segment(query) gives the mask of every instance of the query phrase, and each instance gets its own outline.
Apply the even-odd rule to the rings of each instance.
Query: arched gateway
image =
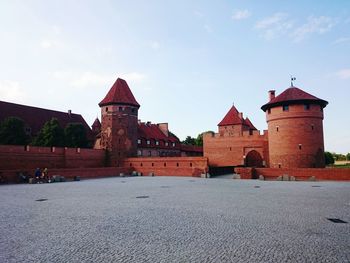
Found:
[[[248,167],[263,167],[263,160],[260,154],[260,153],[255,150],[251,150],[246,156],[245,166],[246,165]]]

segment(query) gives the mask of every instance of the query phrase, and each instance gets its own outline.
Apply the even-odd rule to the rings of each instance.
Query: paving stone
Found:
[[[318,182],[319,188],[312,188],[309,182],[288,183],[273,181],[192,178],[195,183],[190,183],[187,177],[118,177],[94,180],[84,180],[79,183],[0,185],[0,262],[144,262],[350,262],[350,224],[334,224],[326,218],[338,218],[350,223],[350,183],[342,182]],[[147,196],[150,198],[135,198],[139,196]],[[48,199],[41,202],[34,201],[40,199]]]

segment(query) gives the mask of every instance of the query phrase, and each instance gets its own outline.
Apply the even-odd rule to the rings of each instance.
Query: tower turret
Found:
[[[140,106],[134,97],[128,85],[125,80],[118,78],[105,97],[99,104],[101,111],[101,147],[110,151],[112,165],[118,165],[120,160],[126,157],[132,157],[137,155],[137,140],[138,118],[138,110]]]
[[[323,109],[327,106],[328,102],[305,92],[297,87],[292,86],[276,97],[269,92],[269,102],[260,108],[265,112],[268,125],[268,137],[270,164],[270,168],[304,168],[325,167],[324,152],[323,123]]]

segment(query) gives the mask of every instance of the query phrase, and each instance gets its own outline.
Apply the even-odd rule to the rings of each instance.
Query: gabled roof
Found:
[[[250,128],[252,130],[257,130],[248,117],[246,117],[245,121],[244,119],[244,124]]]
[[[284,91],[279,95],[272,99],[272,100],[261,107],[262,110],[265,111],[270,108],[288,103],[289,104],[310,103],[320,104],[319,105],[325,108],[328,103],[327,101],[318,98],[296,87],[292,86]]]
[[[169,132],[169,136],[166,136],[156,124],[143,123],[139,123],[138,126],[138,137],[141,138],[150,139],[167,141],[174,142],[179,142],[179,140],[178,138],[174,136]]]
[[[81,123],[85,127],[88,139],[92,139],[92,132],[90,128],[81,115],[72,113],[55,111],[53,110],[46,109],[29,106],[2,101],[0,101],[0,122],[9,117],[16,117],[21,119],[31,128],[31,132],[34,136],[38,133],[45,123],[53,118],[56,118],[62,128],[65,128],[68,123]]]
[[[192,152],[203,153],[203,146],[188,145],[182,144],[180,146],[181,151],[188,152]]]
[[[121,104],[130,105],[138,107],[140,107],[139,103],[137,102],[132,93],[126,81],[122,79],[118,78],[113,85],[105,97],[99,104],[100,107],[107,105],[114,104]]]
[[[218,125],[219,126],[223,126],[239,124],[244,124],[244,120],[239,117],[239,113],[237,109],[236,110],[234,104],[225,116]]]

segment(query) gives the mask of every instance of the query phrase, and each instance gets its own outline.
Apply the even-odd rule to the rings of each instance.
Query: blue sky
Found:
[[[259,109],[267,100],[267,91],[274,88],[278,94],[290,86],[290,74],[297,78],[295,86],[330,102],[325,111],[324,129],[326,150],[345,153],[350,152],[350,121],[348,105],[350,96],[350,1],[247,1],[62,1],[31,1],[1,0],[0,5],[0,100],[8,101],[63,111],[71,110],[82,115],[90,125],[99,114],[99,104],[117,77],[125,78],[141,106],[138,117],[143,121],[169,122],[169,128],[183,140],[187,135],[196,136],[200,132],[217,129],[217,125],[234,102],[236,108],[250,118],[257,128],[262,130],[267,128],[264,112]]]

